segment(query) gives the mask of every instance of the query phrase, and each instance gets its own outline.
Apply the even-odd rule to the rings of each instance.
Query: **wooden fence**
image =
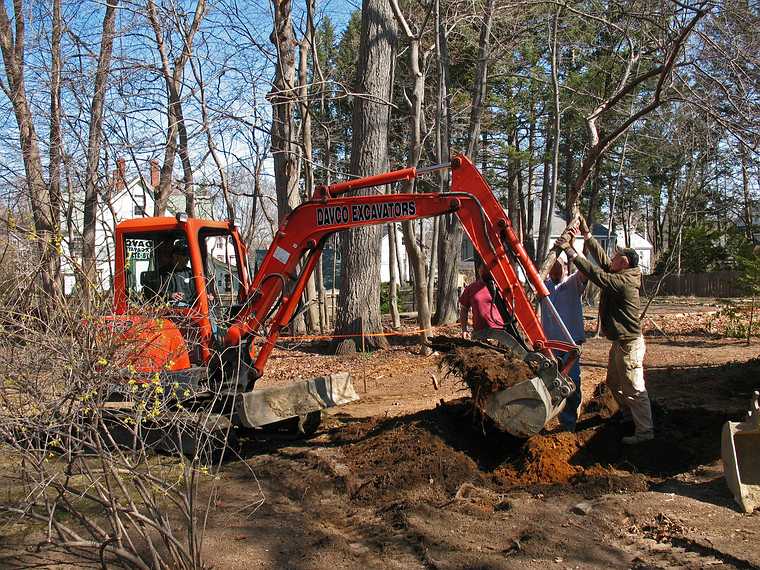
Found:
[[[740,284],[738,279],[741,273],[737,271],[718,271],[706,273],[692,273],[677,275],[669,275],[663,280],[658,296],[685,296],[723,298],[745,296],[746,293]],[[654,291],[661,276],[657,275],[646,275],[643,280],[643,295],[649,295]]]

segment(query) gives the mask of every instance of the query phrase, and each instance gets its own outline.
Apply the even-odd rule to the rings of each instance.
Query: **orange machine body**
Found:
[[[112,335],[118,365],[138,373],[151,373],[163,371],[177,371],[189,368],[191,364],[185,340],[178,327],[169,318],[153,318],[136,315],[111,315],[104,319],[105,327]]]

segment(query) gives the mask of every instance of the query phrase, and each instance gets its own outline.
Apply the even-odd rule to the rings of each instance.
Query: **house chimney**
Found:
[[[150,159],[150,182],[151,186],[154,191],[158,188],[160,179],[160,170],[157,159]]]
[[[114,173],[115,179],[115,189],[118,191],[124,189],[126,186],[126,162],[124,158],[117,158],[117,168]]]

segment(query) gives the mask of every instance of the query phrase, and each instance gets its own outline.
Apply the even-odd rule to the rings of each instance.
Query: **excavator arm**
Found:
[[[263,374],[264,368],[282,329],[292,318],[307,282],[318,262],[327,238],[338,231],[356,227],[418,219],[454,213],[458,216],[466,233],[493,277],[496,287],[496,304],[506,324],[519,325],[522,335],[514,328],[508,343],[523,353],[543,354],[547,362],[554,361],[553,350],[571,354],[564,361],[564,370],[570,369],[579,351],[568,334],[564,341],[548,340],[520,279],[516,265],[520,267],[545,310],[550,311],[558,322],[562,322],[548,299],[549,292],[513,229],[507,216],[482,175],[465,156],[458,156],[449,164],[422,169],[409,168],[317,188],[314,198],[293,210],[280,227],[247,293],[247,302],[226,334],[226,346],[237,346],[249,336],[265,328],[270,317],[266,341],[255,356],[252,367],[253,382]],[[451,191],[446,193],[418,193],[345,196],[348,191],[410,180],[433,170],[450,167],[453,173]],[[272,317],[271,312],[279,301],[279,306]]]

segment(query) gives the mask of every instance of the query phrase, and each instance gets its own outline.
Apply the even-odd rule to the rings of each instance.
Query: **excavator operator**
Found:
[[[192,271],[188,266],[189,258],[188,246],[183,240],[177,240],[172,246],[168,257],[159,260],[158,270],[161,278],[161,291],[163,295],[169,302],[178,306],[191,306],[195,299],[195,290]]]

